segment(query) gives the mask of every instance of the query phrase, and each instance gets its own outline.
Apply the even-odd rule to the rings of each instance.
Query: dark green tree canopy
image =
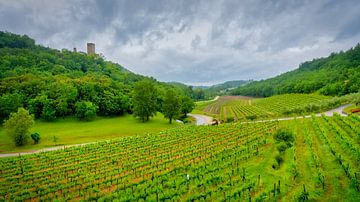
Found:
[[[359,92],[360,88],[360,43],[346,52],[332,53],[329,57],[316,59],[301,64],[298,69],[291,71],[269,79],[259,81],[255,81],[240,87],[232,91],[232,94],[237,95],[243,95],[267,97],[278,94],[297,93],[309,93],[318,92],[325,95],[335,95],[339,96],[351,93]]]
[[[157,108],[157,90],[154,83],[151,81],[146,79],[139,82],[135,84],[133,92],[133,110],[134,116],[139,117],[144,123],[144,121],[148,121],[151,116],[152,118],[155,114],[156,116]]]
[[[170,89],[166,91],[166,92],[163,104],[163,113],[166,118],[168,118],[170,123],[172,123],[173,118],[177,117],[181,112],[181,101],[175,90],[171,89]]]

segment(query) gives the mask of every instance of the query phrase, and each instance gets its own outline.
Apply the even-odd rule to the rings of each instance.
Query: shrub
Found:
[[[34,144],[38,144],[40,140],[40,134],[38,133],[35,133],[31,134],[31,136],[32,140],[33,138]]]
[[[232,122],[234,121],[234,117],[227,117],[226,121],[227,123]]]
[[[285,151],[288,147],[288,145],[286,143],[282,142],[281,142],[277,145],[277,149],[280,153],[284,153]]]
[[[280,155],[276,155],[275,158],[276,161],[279,166],[283,163],[284,160],[282,156]]]
[[[274,139],[277,143],[281,143],[282,142],[287,144],[287,147],[292,147],[292,143],[295,141],[292,131],[291,131],[287,129],[283,128],[284,129],[278,129],[275,133],[273,137]]]
[[[249,115],[245,117],[247,118],[246,119],[253,121],[254,120],[257,118],[257,115]]]

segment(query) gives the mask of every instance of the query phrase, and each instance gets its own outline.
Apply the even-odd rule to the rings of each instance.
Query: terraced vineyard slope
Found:
[[[215,101],[197,105],[196,109],[205,113],[206,114],[214,116],[222,122],[243,121],[257,119],[263,119],[279,117],[286,116],[290,114],[295,109],[307,106],[308,105],[315,105],[323,101],[331,99],[331,97],[321,95],[309,94],[286,94],[282,95],[278,95],[266,98],[254,98],[243,96],[223,96]]]
[[[136,136],[79,147],[74,147],[51,152],[1,159],[0,186],[0,200],[32,201],[55,200],[64,200],[77,201],[81,200],[120,201],[269,201],[277,200],[290,201],[307,199],[325,201],[358,201],[360,197],[360,168],[359,164],[360,150],[360,118],[356,116],[343,117],[335,116],[277,122],[234,124],[225,124],[217,126],[191,126],[143,136]],[[294,145],[285,152],[283,160],[278,168],[274,168],[277,151],[272,135],[280,128],[287,128],[293,132],[295,137]]]

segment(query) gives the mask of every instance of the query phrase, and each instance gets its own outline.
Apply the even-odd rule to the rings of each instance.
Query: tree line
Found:
[[[311,61],[305,62],[300,65],[298,69],[291,71],[269,79],[258,81],[254,81],[246,85],[240,87],[232,91],[231,94],[236,95],[242,95],[266,97],[279,94],[298,93],[312,93],[317,92],[324,95],[341,96],[346,94],[359,92],[360,86],[360,44],[359,44],[345,52],[333,53],[329,56],[325,58],[314,59]]]

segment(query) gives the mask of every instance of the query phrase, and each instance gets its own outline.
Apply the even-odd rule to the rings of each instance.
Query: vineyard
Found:
[[[214,102],[210,102],[206,104],[201,104],[197,106],[197,110],[201,111],[209,115],[213,115],[222,122],[243,121],[257,119],[265,119],[284,116],[291,110],[311,104],[316,104],[322,101],[330,99],[329,97],[320,95],[306,94],[285,94],[283,95],[278,95],[267,98],[254,98],[242,96],[221,96],[218,100]]]
[[[270,201],[278,200],[287,201],[299,200],[342,201],[360,201],[360,118],[354,115],[347,117],[336,116],[332,117],[316,117],[286,121],[272,121],[260,123],[235,123],[216,126],[189,126],[165,131],[160,133],[129,137],[78,147],[65,148],[57,151],[0,159],[1,168],[0,175],[0,201],[27,201],[64,200],[77,201],[81,200],[118,201]],[[273,135],[280,128],[286,128],[294,133],[294,145],[285,152],[281,164],[275,169],[277,150]]]

